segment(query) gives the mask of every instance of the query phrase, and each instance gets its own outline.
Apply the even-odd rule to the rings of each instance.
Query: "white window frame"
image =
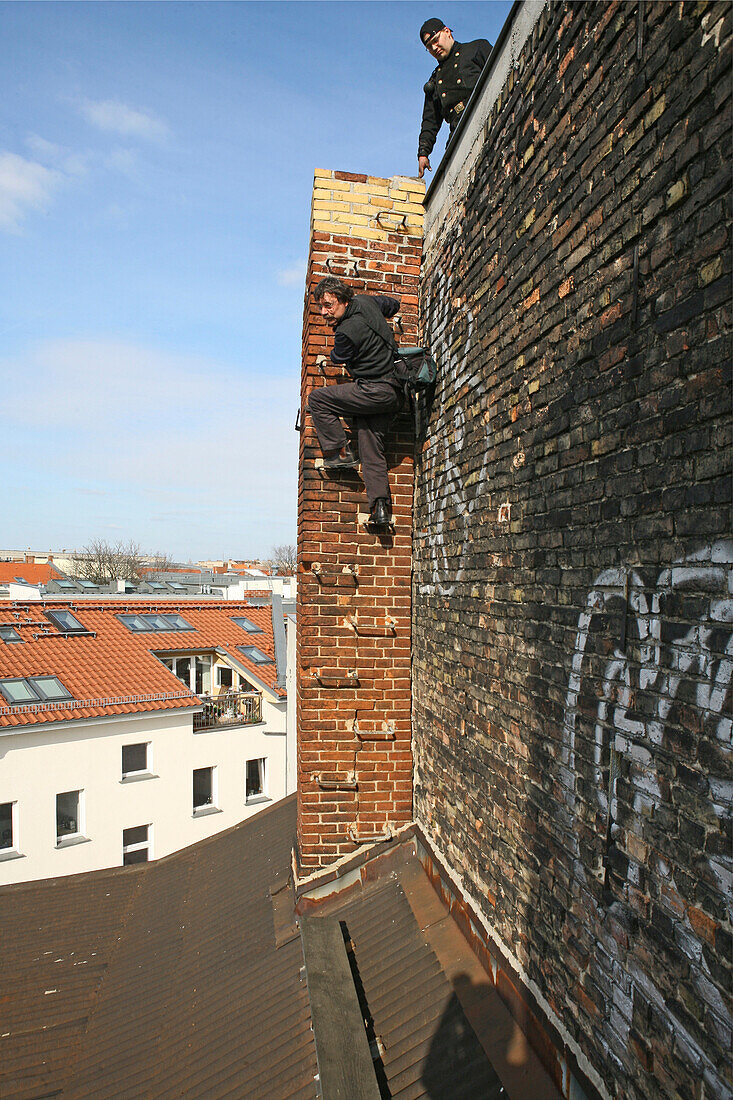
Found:
[[[218,765],[205,765],[201,767],[192,769],[192,816],[197,817],[205,816],[209,814],[222,812],[217,802],[219,801],[218,769]],[[193,805],[193,771],[209,770],[211,773],[211,802],[198,806]]]
[[[226,687],[226,690],[235,690],[235,671],[231,666],[219,663],[215,666],[217,674],[216,679],[216,685],[219,689],[224,686],[222,682],[222,672],[229,672],[231,679],[231,684]]]
[[[11,809],[11,847],[0,849],[0,862],[21,857],[22,855],[19,842],[19,808],[17,800],[9,800],[3,805],[10,805]]]
[[[153,772],[152,755],[153,757],[153,745],[149,740],[144,742],[136,742],[121,746],[121,782],[126,783],[151,778],[156,778]],[[130,771],[126,772],[124,769],[124,749],[138,746],[139,745],[145,745],[146,749],[146,767],[138,771]]]
[[[56,842],[55,847],[59,849],[79,843],[87,840],[86,831],[86,810],[85,789],[80,789],[72,791],[57,792],[55,798],[55,822]],[[74,793],[78,795],[77,803],[77,831],[59,836],[58,829],[58,799],[60,795]]]
[[[245,763],[245,804],[250,805],[270,800],[267,790],[268,768],[267,764],[268,758],[266,757],[249,758]],[[259,770],[260,774],[261,787],[261,791],[256,794],[249,795],[247,791],[248,777],[248,769],[249,763],[257,762],[260,766]]]
[[[147,837],[145,841],[136,842],[127,844],[124,843],[124,835],[125,829],[123,829],[122,858],[122,862],[123,866],[132,866],[132,864],[126,865],[124,861],[125,855],[134,852],[143,850],[147,850],[147,862],[151,862],[153,858],[152,849],[153,825],[150,823],[144,826],[147,830]],[[139,828],[142,826],[134,826],[131,828]]]

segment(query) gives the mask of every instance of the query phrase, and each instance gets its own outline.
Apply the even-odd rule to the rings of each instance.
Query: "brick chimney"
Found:
[[[328,273],[342,277],[359,293],[386,294],[401,298],[401,325],[395,326],[399,343],[417,344],[418,283],[422,244],[423,184],[408,177],[381,178],[320,170],[315,172],[303,337],[298,525],[298,611],[297,704],[298,756],[298,859],[300,874],[306,876],[355,850],[359,845],[386,838],[412,819],[412,781],[410,668],[411,542],[413,475],[413,431],[408,413],[396,420],[388,438],[388,463],[395,526],[387,533],[367,526],[368,508],[362,480],[355,471],[323,472],[318,441],[305,405],[312,388],[349,379],[327,360],[333,337],[309,298],[313,286]]]

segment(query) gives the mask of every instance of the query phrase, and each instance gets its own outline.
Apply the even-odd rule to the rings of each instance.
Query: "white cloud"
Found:
[[[300,260],[288,267],[278,271],[276,275],[278,284],[282,286],[288,286],[303,285],[305,281],[307,269],[307,260]]]
[[[119,101],[111,100],[98,101],[86,100],[81,105],[82,112],[88,122],[102,130],[152,141],[161,141],[166,137],[169,131],[166,124],[150,112],[136,110]]]
[[[28,160],[14,153],[0,153],[0,228],[12,232],[17,232],[24,217],[30,210],[42,210],[46,208],[53,192],[63,178],[58,172],[37,162]]]
[[[104,159],[104,166],[108,169],[122,173],[123,175],[132,176],[138,168],[139,164],[139,158],[137,152],[132,149],[118,147],[112,150]]]
[[[39,343],[21,355],[0,360],[0,376],[10,381],[2,388],[6,436],[44,462],[55,478],[92,478],[99,488],[154,488],[166,495],[182,491],[189,507],[196,501],[200,509],[240,508],[245,498],[272,509],[280,497],[293,493],[297,474],[297,435],[292,429],[299,400],[299,380],[253,378],[205,357],[177,355],[123,342],[96,340],[56,340]]]
[[[72,176],[78,176],[83,174],[87,171],[91,157],[88,153],[75,153],[34,133],[29,133],[26,138],[26,144],[37,159]]]

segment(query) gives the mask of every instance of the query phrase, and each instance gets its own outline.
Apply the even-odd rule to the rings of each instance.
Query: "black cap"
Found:
[[[425,37],[429,37],[443,29],[446,25],[441,19],[433,18],[426,21],[420,29],[420,38],[424,45]]]

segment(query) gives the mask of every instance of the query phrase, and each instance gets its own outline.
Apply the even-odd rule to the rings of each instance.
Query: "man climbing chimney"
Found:
[[[388,527],[391,521],[391,502],[384,443],[389,426],[402,405],[402,388],[394,374],[394,361],[397,347],[393,332],[385,319],[393,317],[400,308],[400,300],[382,295],[355,295],[353,289],[336,277],[328,276],[318,283],[313,294],[322,316],[334,330],[335,336],[330,358],[335,365],[344,366],[353,381],[316,389],[310,395],[308,405],[324,456],[324,469],[331,470],[354,468],[360,460],[370,508],[370,523],[379,527]],[[358,459],[346,437],[341,417],[345,417],[352,422],[358,448]]]

